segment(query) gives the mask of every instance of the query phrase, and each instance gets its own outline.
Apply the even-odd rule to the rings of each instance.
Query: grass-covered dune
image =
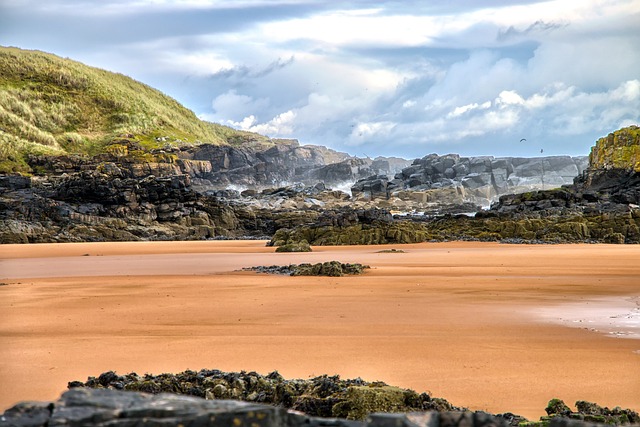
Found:
[[[218,144],[236,144],[246,142],[269,142],[267,137],[200,120],[193,112],[159,91],[123,75],[92,67],[47,53],[0,46],[0,173],[31,172],[25,158],[30,154],[75,154],[92,155],[100,153],[111,140],[126,133],[147,149],[157,148],[168,143],[176,145],[205,143]]]

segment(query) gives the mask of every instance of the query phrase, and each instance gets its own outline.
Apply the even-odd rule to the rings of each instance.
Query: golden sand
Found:
[[[265,374],[275,369],[288,378],[305,378],[326,373],[381,381],[448,399],[452,404],[495,413],[509,411],[534,419],[542,415],[548,399],[556,396],[571,405],[577,400],[595,401],[602,405],[640,409],[640,340],[616,338],[582,327],[566,327],[536,315],[536,310],[576,303],[587,304],[605,297],[616,303],[640,296],[640,245],[507,245],[465,242],[390,246],[406,253],[377,253],[388,246],[317,247],[312,253],[277,254],[262,241],[219,241],[211,242],[173,242],[0,245],[0,337],[0,411],[21,400],[55,400],[69,382],[111,370],[143,374],[208,369],[256,371]],[[361,262],[372,266],[363,276],[338,278],[277,276],[235,271],[248,266],[328,261]]]

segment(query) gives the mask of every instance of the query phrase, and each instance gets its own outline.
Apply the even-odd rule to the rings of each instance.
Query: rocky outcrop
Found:
[[[335,418],[323,418],[306,415],[298,411],[292,411],[273,406],[229,400],[206,400],[201,398],[164,393],[156,395],[108,390],[74,389],[63,394],[58,401],[49,403],[25,402],[7,410],[0,418],[0,427],[18,426],[41,427],[69,426],[74,427],[95,426],[114,427],[143,426],[240,427],[311,427],[318,426],[353,427],[484,427],[488,426],[507,427],[505,420],[483,413],[469,413],[447,412],[443,413],[371,414],[364,422]]]
[[[551,399],[545,409],[549,417],[545,417],[545,419],[551,419],[554,417],[561,417],[580,420],[587,422],[610,425],[622,425],[640,422],[640,417],[637,412],[631,410],[618,407],[611,409],[607,407],[602,407],[598,404],[581,400],[575,403],[576,411],[572,411],[561,399]]]
[[[318,276],[341,277],[345,275],[358,275],[363,274],[365,270],[370,268],[370,266],[357,263],[341,263],[338,261],[329,261],[327,262],[313,264],[305,263],[298,265],[294,264],[283,266],[271,265],[273,266],[260,266],[245,268],[242,270],[271,274],[279,274],[293,276]]]
[[[491,211],[478,213],[475,217],[464,215],[446,215],[435,218],[427,218],[423,216],[397,217],[391,222],[356,223],[343,226],[333,226],[308,224],[290,229],[284,228],[277,230],[269,244],[273,245],[294,243],[303,239],[314,245],[395,244],[460,240],[477,241],[499,241],[507,243],[640,243],[640,208],[625,211],[564,214],[555,215],[545,211],[534,211],[517,214],[501,214]]]
[[[319,222],[292,229],[279,229],[271,240],[272,244],[290,244],[302,239],[312,244],[410,243],[424,241],[467,240],[542,243],[590,242],[615,243],[640,243],[640,172],[636,171],[638,159],[635,153],[640,152],[640,133],[637,127],[631,126],[599,140],[592,150],[590,166],[574,179],[574,183],[557,189],[504,195],[486,211],[479,211],[472,215],[446,215],[433,218],[425,215],[396,216],[393,222],[380,221],[371,223],[356,220],[346,224],[324,224]],[[491,180],[495,181],[496,162],[486,158],[462,163],[458,156],[427,156],[428,169],[420,162],[402,172],[410,179],[415,179],[417,187],[426,174],[415,174],[416,170],[431,170],[431,177],[453,168],[455,174],[448,172],[451,181],[458,176],[455,167],[459,166],[474,177],[479,177],[481,168],[491,167]],[[390,193],[390,183],[378,175],[368,181],[376,191]],[[509,173],[509,166],[515,164],[506,162],[507,180],[513,178]],[[451,196],[465,194],[456,186],[456,192]],[[423,193],[431,197],[431,189]],[[403,192],[391,192],[392,197]],[[408,192],[415,196],[416,192]]]
[[[160,240],[198,240],[212,238],[247,237],[263,237],[272,235],[278,227],[292,227],[311,221],[318,215],[317,210],[292,207],[264,208],[231,203],[216,196],[196,193],[190,185],[190,177],[186,174],[159,177],[150,175],[143,178],[114,176],[96,170],[79,172],[50,177],[17,178],[13,177],[0,180],[0,243]]]
[[[592,165],[576,178],[574,184],[559,189],[504,195],[487,211],[481,211],[475,203],[463,201],[476,190],[488,197],[496,192],[498,183],[517,183],[531,173],[532,164],[515,159],[463,158],[453,155],[424,157],[399,173],[403,178],[389,181],[384,174],[373,175],[353,187],[354,197],[316,181],[321,177],[353,176],[376,163],[391,167],[389,160],[348,159],[334,164],[295,170],[294,163],[303,161],[312,166],[320,157],[334,159],[341,157],[331,150],[316,148],[310,151],[294,142],[253,152],[240,147],[204,146],[146,152],[132,141],[120,140],[102,155],[89,160],[78,157],[31,157],[32,168],[50,173],[32,177],[0,176],[0,243],[132,240],[179,240],[273,236],[271,244],[285,250],[323,244],[385,244],[457,239],[565,242],[581,241],[637,243],[639,239],[640,172],[636,170],[635,147],[639,146],[637,127],[629,127],[600,140],[592,151]],[[270,166],[258,166],[271,157],[278,158],[278,171],[308,178],[315,175],[315,185],[298,184],[282,187],[257,187],[244,190],[202,185],[219,168],[227,168],[227,176],[242,172],[252,182],[269,180]],[[579,168],[571,159],[550,158],[566,166],[555,169],[559,176],[565,177],[563,169]],[[407,189],[396,189],[399,180],[413,186]],[[475,219],[455,214],[476,214]],[[343,174],[330,172],[345,167]],[[253,164],[259,153],[263,161]],[[619,141],[621,150],[614,149]]]
[[[589,157],[589,164],[591,169],[596,170],[622,169],[640,172],[640,127],[632,125],[628,127],[620,129],[611,133],[607,136],[599,139],[591,150]]]
[[[636,126],[631,126],[616,131],[605,137],[599,139],[591,150],[589,167],[575,182],[576,190],[610,203],[640,205],[640,128]]]
[[[152,393],[175,393],[200,397],[210,400],[227,399],[240,400],[255,403],[275,405],[304,412],[308,415],[324,417],[336,417],[354,420],[363,420],[370,414],[376,412],[390,412],[423,411],[429,410],[442,411],[462,410],[443,399],[432,397],[428,394],[390,386],[382,382],[368,382],[361,379],[342,379],[338,376],[320,376],[306,380],[296,379],[289,380],[282,377],[277,371],[264,376],[255,372],[224,372],[217,370],[203,370],[199,371],[187,371],[176,374],[145,375],[141,376],[134,373],[119,375],[113,372],[106,372],[97,377],[89,377],[86,382],[73,381],[68,384],[70,388],[85,387],[102,389],[103,388]]]
[[[47,427],[62,426],[77,427],[102,426],[107,427],[158,426],[227,427],[231,426],[274,427],[316,426],[325,425],[324,420],[276,407],[231,400],[206,400],[202,398],[165,393],[156,395],[112,390],[74,389],[65,393],[55,402],[47,403],[25,402],[8,409],[0,418],[0,427]],[[334,420],[331,425],[348,427],[363,426],[364,423]]]
[[[277,144],[265,149],[259,146],[225,146],[203,145],[186,148],[177,153],[179,161],[194,161],[201,162],[207,166],[198,170],[190,171],[181,165],[182,172],[191,174],[195,178],[198,185],[218,188],[233,187],[241,187],[262,188],[297,183],[312,185],[320,182],[329,186],[333,186],[346,183],[350,185],[358,179],[377,173],[394,174],[410,162],[406,160],[397,158],[383,158],[369,159],[358,158],[323,147],[310,145],[302,146],[295,140],[278,140]]]
[[[146,149],[136,140],[124,135],[109,143],[99,155],[89,158],[78,156],[30,156],[28,162],[30,168],[42,175],[59,175],[91,170],[100,170],[113,176],[144,177],[151,175],[157,176],[188,175],[196,189],[252,188],[260,190],[265,188],[295,184],[313,185],[319,182],[333,187],[340,184],[349,186],[357,180],[375,173],[394,174],[411,162],[397,158],[358,158],[320,146],[308,145],[302,146],[295,140],[274,140],[272,144],[213,145],[206,144],[177,147],[168,145],[161,149]]]
[[[533,158],[462,157],[456,154],[442,155],[431,154],[420,159],[413,160],[413,164],[395,175],[391,180],[385,175],[373,175],[357,182],[352,188],[352,193],[355,197],[397,199],[419,202],[426,205],[430,202],[457,204],[468,202],[487,206],[499,196],[505,194],[519,193],[536,189],[549,189],[572,183],[574,178],[583,172],[587,165],[587,157],[558,156]]]
[[[288,427],[316,426],[373,427],[517,427],[595,427],[599,425],[638,425],[640,418],[635,411],[618,407],[610,409],[585,401],[576,402],[577,411],[573,411],[559,399],[552,399],[545,410],[550,415],[533,422],[512,413],[494,415],[479,411],[475,412],[453,406],[445,400],[378,382],[367,382],[360,379],[342,380],[337,376],[321,376],[306,380],[286,380],[276,372],[263,376],[254,372],[227,373],[215,370],[201,370],[141,377],[134,373],[121,376],[113,372],[105,372],[97,378],[91,376],[85,384],[77,381],[69,383],[70,390],[66,392],[55,402],[22,402],[0,414],[0,427],[29,426],[35,427],[72,426],[209,426],[215,427],[240,426]]]
[[[286,228],[278,229],[268,245],[278,246],[292,244],[302,241],[306,241],[313,245],[356,245],[379,244],[415,243],[433,240],[423,224],[407,220],[395,220],[388,210],[380,209],[358,210],[346,209],[334,211],[325,211],[312,223],[290,229]]]

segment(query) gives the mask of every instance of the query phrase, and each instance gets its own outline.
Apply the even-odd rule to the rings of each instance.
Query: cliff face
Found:
[[[607,136],[599,139],[591,150],[589,157],[589,165],[590,169],[617,169],[632,170],[636,172],[640,172],[640,127],[636,126],[630,126],[611,133]]]
[[[506,194],[520,193],[533,190],[556,188],[573,182],[574,178],[583,172],[587,166],[587,157],[556,156],[533,158],[519,158],[513,157],[495,158],[491,156],[477,157],[464,157],[454,154],[441,156],[431,154],[420,159],[414,160],[412,165],[404,169],[391,180],[381,176],[367,178],[355,184],[351,191],[356,195],[367,197],[398,197],[402,199],[422,199],[435,202],[439,200],[454,203],[470,202],[483,205],[488,205],[499,196]]]
[[[285,144],[281,142],[265,150],[252,147],[239,147],[204,145],[190,148],[177,154],[181,158],[195,160],[211,164],[209,170],[192,176],[198,179],[194,184],[219,188],[234,186],[263,188],[297,183],[314,184],[321,182],[330,186],[346,183],[351,184],[361,178],[378,173],[392,174],[410,163],[406,160],[390,158],[367,159],[352,157],[345,153],[338,152],[325,147],[313,146],[301,146],[294,139]]]
[[[104,148],[104,153],[93,156],[29,156],[27,160],[30,169],[37,171],[38,175],[53,176],[89,170],[95,170],[111,175],[141,177],[152,175],[158,177],[184,174],[189,176],[194,187],[200,190],[212,189],[243,188],[261,189],[294,184],[314,185],[320,182],[329,186],[344,184],[350,185],[357,180],[373,174],[394,174],[411,163],[407,160],[395,158],[359,158],[321,146],[300,145],[297,140],[278,140],[275,145],[253,144],[244,144],[236,146],[204,144],[179,147],[166,146],[155,149],[146,149],[136,138],[129,135],[114,140]]]
[[[578,190],[582,192],[596,194],[599,199],[614,203],[640,205],[640,128],[636,126],[630,126],[611,133],[607,136],[599,139],[591,150],[588,169],[576,179],[575,183]]]

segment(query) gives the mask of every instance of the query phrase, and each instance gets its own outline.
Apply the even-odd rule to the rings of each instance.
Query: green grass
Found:
[[[92,67],[47,53],[0,46],[0,172],[31,172],[25,158],[30,154],[76,154],[93,155],[99,153],[114,139],[122,135],[130,135],[146,149],[157,148],[166,144],[179,145],[207,143],[216,144],[271,143],[267,137],[200,120],[194,113],[161,92],[126,76]]]

